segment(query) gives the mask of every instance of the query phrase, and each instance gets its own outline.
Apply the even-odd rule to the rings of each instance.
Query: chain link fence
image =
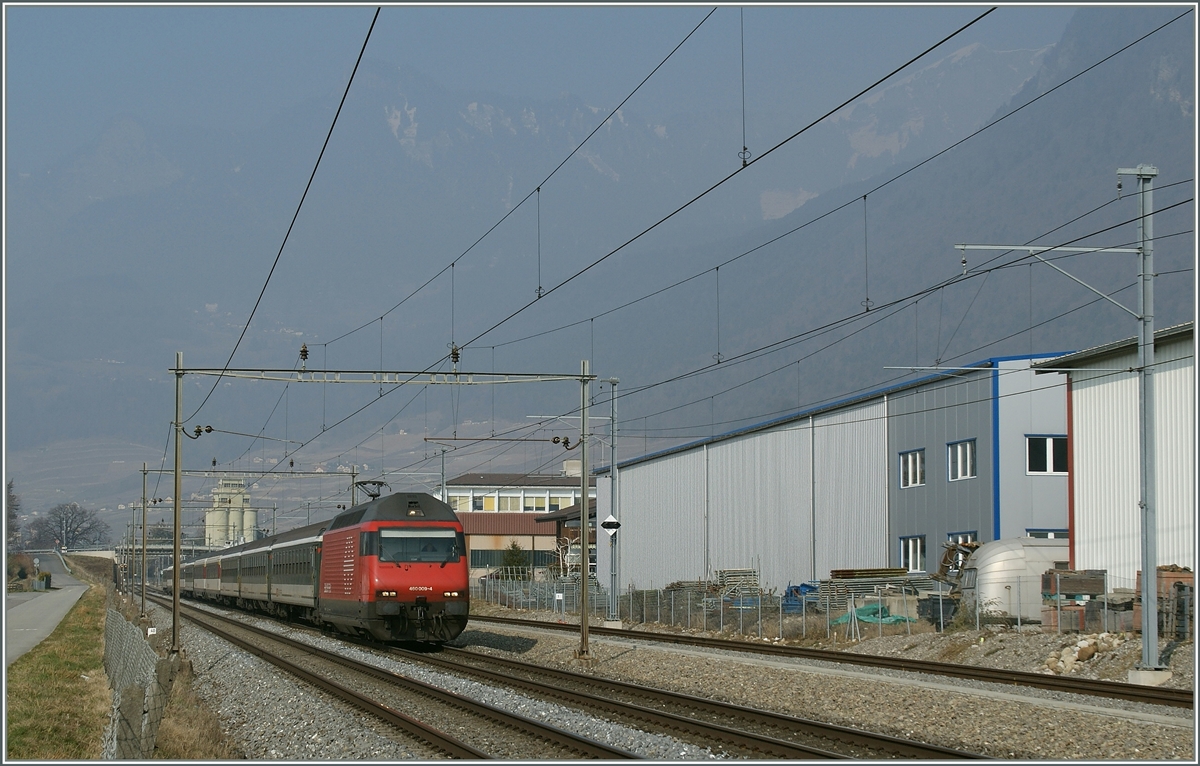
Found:
[[[148,760],[153,754],[158,728],[168,701],[173,682],[180,668],[179,655],[163,658],[148,642],[143,628],[128,621],[123,613],[130,609],[124,599],[113,587],[109,585],[105,626],[104,666],[113,694],[111,717],[105,733],[102,758],[109,760]]]

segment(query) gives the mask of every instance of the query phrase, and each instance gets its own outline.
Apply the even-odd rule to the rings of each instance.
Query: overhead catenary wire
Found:
[[[228,369],[250,326],[278,264],[314,179],[339,117],[360,64],[381,9],[377,7],[366,36],[319,154],[291,221],[285,234],[259,295],[223,368]],[[184,422],[192,420],[203,408],[220,383],[221,376],[217,376],[212,387],[201,403]]]
[[[773,146],[761,155],[747,162],[745,166],[736,169],[632,237],[546,291],[545,295],[555,292],[638,240],[712,192],[749,167],[757,163],[863,95],[910,66],[923,57],[955,37],[994,11],[993,7],[929,47],[815,120]],[[522,313],[534,304],[537,300],[526,303],[502,319],[469,340],[465,345],[470,345]]]
[[[391,313],[413,297],[469,253],[514,213],[549,181],[624,105],[696,32],[716,10],[715,6],[704,17],[630,93],[602,120],[593,129],[563,160],[559,162],[541,182],[498,220],[467,248],[444,267],[384,313],[384,316]],[[359,331],[368,326],[368,322],[326,342],[333,343]]]
[[[916,169],[914,168],[910,169],[908,170],[910,171],[905,171],[907,174],[907,172],[911,172],[912,169]],[[495,347],[496,346],[493,346],[493,351]],[[1020,108],[1025,108],[1023,106]],[[624,393],[621,395],[626,395]],[[1097,63],[1102,63],[1103,62],[1099,62]],[[890,180],[894,180],[896,179],[892,179]],[[1026,106],[1029,104],[1024,105]],[[1117,54],[1112,54],[1115,55]],[[1047,94],[1042,94],[1045,95]],[[499,345],[501,344],[496,344]],[[1126,47],[1128,47],[1127,45]],[[1111,58],[1110,56],[1109,58]],[[1106,58],[1105,60],[1107,60]],[[1093,66],[1095,66],[1094,64]],[[1072,79],[1074,79],[1073,77]],[[1064,82],[1063,84],[1065,84]],[[1060,85],[1059,87],[1061,87]],[[1031,101],[1030,103],[1032,103]],[[1002,117],[1001,119],[1003,119]],[[898,175],[897,177],[899,177]],[[1165,25],[1164,24],[1164,26],[1165,26]],[[1136,42],[1136,41],[1135,40],[1135,42]],[[1131,44],[1132,46],[1132,43]],[[1097,65],[1098,65],[1099,64],[1097,64]],[[1086,71],[1086,70],[1085,69],[1085,71]],[[1082,73],[1081,72],[1081,74],[1082,74]],[[1078,76],[1078,75],[1077,74],[1077,76]],[[1039,97],[1040,99],[1040,96]],[[1036,100],[1036,99],[1035,98],[1035,100]],[[761,158],[760,157],[760,159],[761,159]],[[931,157],[931,159],[932,159],[932,158]],[[890,182],[890,181],[889,180],[889,182]],[[865,212],[865,211],[864,210],[864,212]],[[594,319],[594,318],[593,317],[593,319]],[[582,320],[581,319],[581,321],[582,321]]]

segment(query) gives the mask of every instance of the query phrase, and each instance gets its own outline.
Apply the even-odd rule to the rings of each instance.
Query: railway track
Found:
[[[596,758],[612,760],[638,758],[635,754],[575,734],[562,729],[461,696],[432,685],[330,652],[213,612],[185,606],[182,616],[207,630],[341,700],[367,712],[410,738],[422,743],[432,757],[480,759],[538,757],[560,759]],[[421,711],[422,720],[400,711],[399,707]]]
[[[637,728],[687,740],[699,746],[741,757],[805,760],[849,758],[914,758],[923,760],[986,757],[982,755],[660,690],[449,648],[430,653],[344,638],[340,639],[389,654],[415,664],[431,666],[478,681],[524,692]],[[227,640],[403,730],[407,734],[427,743],[437,753],[451,757],[488,758],[486,750],[454,739],[386,705],[378,712],[377,694],[358,691],[374,683],[399,684],[436,699],[453,698],[446,703],[461,708],[483,707],[486,711],[474,713],[493,720],[513,715],[463,698],[438,688],[242,622],[239,618],[187,607],[184,616]],[[553,757],[563,757],[562,751],[570,751],[570,757],[635,758],[633,754],[516,715],[517,721],[503,720],[500,725],[513,730],[536,728],[532,736],[561,748]],[[337,666],[332,675],[343,675],[345,670],[370,680],[333,681],[328,673],[315,673],[295,656],[311,654]],[[529,758],[536,751],[519,744],[520,757]],[[272,651],[263,644],[280,644],[284,649]],[[513,758],[512,748],[502,756]]]
[[[804,659],[946,676],[1016,686],[1024,686],[1083,695],[1098,696],[1145,703],[1193,709],[1194,692],[1190,690],[1144,686],[1117,682],[1058,676],[957,664],[775,645],[765,645],[666,633],[595,627],[589,626],[590,634],[749,653],[767,656]],[[472,623],[489,623],[561,631],[578,632],[580,626],[522,619],[471,615]]]
[[[698,744],[711,747],[715,741],[723,751],[739,757],[798,759],[831,758],[858,758],[977,759],[982,755],[784,715],[683,694],[511,660],[452,647],[443,647],[439,654],[390,647],[389,651],[412,661],[522,689],[588,709],[604,711],[617,718],[630,720],[641,726],[649,725],[676,736],[695,739]]]

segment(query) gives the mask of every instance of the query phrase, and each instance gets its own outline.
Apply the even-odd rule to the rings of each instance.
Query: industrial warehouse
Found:
[[[659,588],[677,581],[711,581],[723,570],[755,570],[762,588],[781,591],[795,582],[823,580],[838,570],[901,570],[905,573],[936,572],[945,546],[1035,539],[1053,555],[1034,558],[1009,582],[1025,593],[1023,609],[998,607],[1035,621],[1040,616],[1043,569],[1106,571],[1106,591],[1134,591],[1140,567],[1135,544],[1138,537],[1136,407],[1137,397],[1133,339],[1075,353],[990,359],[618,464],[616,503],[611,497],[611,468],[599,468],[598,508],[616,507],[620,523],[617,567],[621,588]],[[1157,411],[1159,563],[1194,570],[1194,373],[1192,323],[1158,331]],[[610,571],[609,545],[597,546],[598,572]]]

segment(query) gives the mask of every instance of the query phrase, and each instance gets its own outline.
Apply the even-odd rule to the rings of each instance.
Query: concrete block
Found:
[[[1159,686],[1165,683],[1171,679],[1173,675],[1171,671],[1167,670],[1145,670],[1133,669],[1129,671],[1129,683],[1134,684],[1152,686]]]

